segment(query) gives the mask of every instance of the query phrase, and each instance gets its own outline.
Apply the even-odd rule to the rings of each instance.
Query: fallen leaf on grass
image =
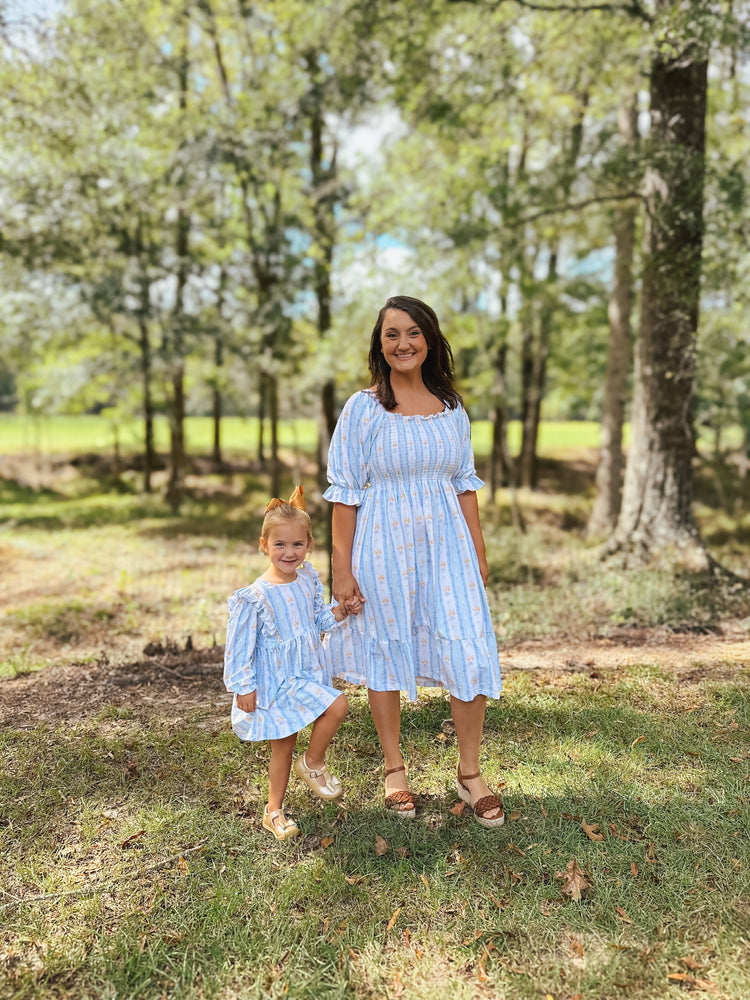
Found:
[[[395,854],[400,858],[406,858],[411,856],[411,853],[408,847],[402,846],[395,849]]]
[[[457,816],[461,816],[465,808],[465,802],[459,800],[455,805],[451,807],[450,812]]]
[[[622,907],[616,906],[615,908],[615,912],[618,917],[625,922],[632,923],[631,919],[626,912]]]
[[[377,856],[382,856],[387,853],[389,848],[388,843],[382,836],[376,835],[375,842],[375,852]]]
[[[605,839],[603,834],[599,832],[600,830],[600,825],[596,823],[590,825],[586,823],[585,819],[583,819],[581,825],[588,838],[593,841],[597,842],[601,842]]]
[[[513,821],[518,820],[521,818],[521,812],[517,810],[515,810],[509,814],[509,820]]]
[[[425,875],[424,874],[420,874],[420,879],[428,890],[429,892],[430,887],[429,882]]]
[[[575,858],[569,861],[564,871],[555,872],[555,878],[559,880],[563,883],[561,889],[562,893],[574,901],[580,901],[583,895],[591,888],[591,884],[583,870],[579,866]]]
[[[646,848],[645,855],[645,860],[650,864],[656,863],[656,860],[654,851],[654,847],[653,843],[649,843],[648,847]]]
[[[717,984],[710,980],[703,979],[694,977],[687,974],[679,973],[668,973],[667,978],[674,981],[684,982],[703,990],[709,992],[714,996],[718,998],[722,996],[718,989]]]
[[[478,970],[478,980],[481,982],[486,982],[489,978],[486,973],[486,963],[489,956],[489,952],[486,948],[477,966]]]
[[[387,934],[395,925],[397,921],[402,908],[403,907],[398,907],[394,912],[390,919],[386,929]]]
[[[641,742],[645,740],[645,735],[641,735],[634,740],[633,741],[630,745],[631,749]]]
[[[635,862],[631,862],[631,873],[633,878],[637,878],[639,871],[637,864]]]
[[[145,836],[146,830],[142,830],[127,838],[120,845],[121,849],[125,849],[133,845],[144,836]]]
[[[320,842],[322,848],[326,848],[330,846],[334,841],[334,837],[329,836],[327,837],[323,837]]]
[[[180,873],[184,876],[188,876],[189,872],[189,868],[188,864],[182,856],[180,856],[177,862],[177,867]]]
[[[512,852],[525,857],[525,852],[516,845],[511,842],[507,844],[507,849]]]
[[[681,958],[682,963],[688,968],[692,971],[702,968],[701,964],[694,959],[689,956]]]
[[[492,901],[497,907],[499,909],[504,909],[506,904],[502,902],[494,895],[490,891],[489,897]]]
[[[353,885],[357,884],[365,880],[369,876],[365,875],[356,875],[352,876],[344,875],[345,880],[348,884]]]

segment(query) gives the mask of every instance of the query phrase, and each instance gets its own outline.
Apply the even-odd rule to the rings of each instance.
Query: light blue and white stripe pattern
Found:
[[[349,617],[324,643],[323,659],[330,674],[378,690],[403,690],[414,701],[417,685],[441,685],[458,698],[468,702],[481,693],[496,698],[502,689],[497,646],[474,546],[457,495],[483,486],[475,471],[468,416],[461,407],[431,416],[408,416],[386,411],[370,389],[352,395],[343,409],[331,443],[328,471],[330,487],[324,495],[328,500],[358,507],[352,562],[353,573],[366,600],[362,614]]]
[[[332,630],[338,624],[324,598],[318,574],[306,561],[297,570],[297,579],[290,583],[275,584],[259,579],[249,586],[236,591],[229,599],[229,618],[225,651],[224,682],[228,690],[235,693],[231,717],[233,730],[242,740],[257,741],[282,738],[298,732],[319,717],[341,693],[325,683],[326,678],[320,661],[320,632]],[[236,695],[254,692],[258,692],[256,712],[246,713],[237,708]]]

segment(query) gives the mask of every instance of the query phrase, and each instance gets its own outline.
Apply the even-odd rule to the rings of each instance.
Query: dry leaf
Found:
[[[579,901],[586,892],[591,888],[591,884],[587,878],[585,873],[579,866],[575,858],[568,862],[565,871],[555,872],[555,878],[561,881],[563,884],[561,888],[562,893],[574,901]]]
[[[145,836],[146,830],[142,830],[127,838],[127,839],[120,844],[121,849],[127,848],[131,846],[141,838]]]
[[[328,836],[322,838],[320,843],[322,848],[326,848],[330,846],[334,841],[334,837]]]
[[[632,921],[626,912],[622,907],[616,906],[615,908],[615,912],[618,917],[625,922],[632,923]]]
[[[398,857],[403,858],[411,857],[411,853],[408,847],[402,846],[395,849],[395,853]]]
[[[390,919],[386,929],[387,934],[394,926],[398,918],[401,911],[402,907],[398,907],[394,912]]]
[[[544,818],[548,818],[548,813],[547,809],[543,806],[541,806],[541,811]]]
[[[363,875],[356,875],[352,876],[344,875],[345,880],[348,884],[353,885],[357,884],[360,882],[364,881],[367,876]]]
[[[700,969],[702,967],[701,964],[694,959],[688,956],[681,958],[681,960],[686,967],[693,971]]]
[[[480,982],[488,981],[488,977],[486,974],[486,963],[489,956],[489,950],[486,948],[478,964],[478,978]]]
[[[517,820],[521,818],[521,812],[516,810],[512,812],[511,812],[509,816],[509,820],[513,821]]]
[[[645,852],[645,859],[648,863],[652,864],[656,863],[656,860],[654,850],[654,844],[650,842]]]
[[[404,931],[404,938],[407,945],[407,947],[410,943],[410,939],[411,935],[408,926]]]
[[[388,843],[382,836],[376,835],[375,842],[375,852],[377,856],[382,856],[387,853],[389,848]]]
[[[182,856],[180,856],[177,862],[177,867],[179,871],[183,876],[187,876],[189,873],[189,868],[188,864]]]
[[[357,953],[350,947],[349,951],[349,955],[352,960],[356,960],[357,958]]]
[[[645,735],[642,735],[637,738],[630,744],[631,748],[635,747],[635,746],[646,739]]]
[[[525,856],[525,852],[516,845],[510,841],[507,846],[507,850],[508,850],[521,856]]]
[[[593,841],[600,842],[605,839],[603,834],[599,832],[601,826],[597,823],[588,825],[584,819],[581,825],[588,838]]]
[[[504,909],[505,904],[499,900],[490,891],[489,897],[494,904],[500,909]]]
[[[639,871],[637,864],[635,862],[631,862],[631,873],[633,878],[637,878]]]
[[[465,802],[459,800],[455,805],[451,807],[450,812],[457,816],[461,816],[465,808]]]
[[[425,875],[424,874],[420,874],[420,879],[428,890],[429,892],[430,887],[429,882]]]

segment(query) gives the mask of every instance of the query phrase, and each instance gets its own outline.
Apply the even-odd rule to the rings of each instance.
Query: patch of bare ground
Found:
[[[150,644],[146,646],[141,659],[113,664],[103,657],[96,663],[53,665],[43,670],[2,681],[1,726],[12,728],[32,728],[43,723],[51,726],[88,722],[107,710],[132,714],[138,718],[167,717],[177,721],[196,711],[202,713],[204,725],[228,720],[230,700],[222,682],[223,646],[200,650],[178,650],[175,645]],[[667,628],[622,627],[603,638],[548,637],[501,646],[500,659],[504,674],[511,677],[514,672],[537,671],[560,675],[582,673],[596,676],[599,670],[609,671],[638,665],[653,666],[675,673],[682,684],[724,679],[750,667],[750,637],[741,623],[727,620],[707,634],[677,633]]]

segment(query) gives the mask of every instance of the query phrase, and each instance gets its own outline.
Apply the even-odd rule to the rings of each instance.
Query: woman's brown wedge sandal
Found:
[[[385,806],[387,810],[404,819],[413,819],[416,815],[415,800],[412,792],[408,790],[398,790],[385,796]],[[390,775],[402,771],[406,771],[405,764],[398,767],[385,770],[384,775],[385,779]]]

